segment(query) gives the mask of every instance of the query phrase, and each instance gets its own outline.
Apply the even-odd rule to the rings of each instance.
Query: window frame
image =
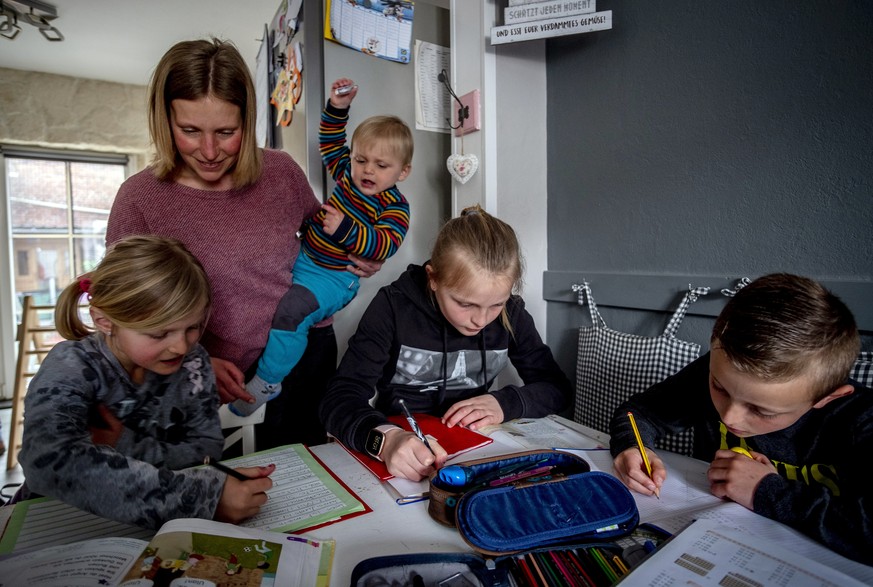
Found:
[[[0,272],[4,277],[0,282],[7,285],[0,287],[0,353],[0,400],[12,399],[17,349],[16,337],[17,323],[15,316],[15,282],[12,240],[13,236],[11,222],[11,204],[7,190],[6,157],[52,160],[81,163],[119,164],[123,166],[125,179],[129,177],[131,172],[131,156],[122,153],[98,152],[44,148],[16,145],[0,144],[0,197],[2,201],[0,208],[0,232],[3,236],[0,240]],[[69,191],[69,176],[66,187]]]

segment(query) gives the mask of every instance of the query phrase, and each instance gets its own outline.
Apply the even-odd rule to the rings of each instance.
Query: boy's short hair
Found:
[[[717,319],[711,337],[711,347],[722,349],[737,370],[766,380],[783,382],[804,375],[811,375],[814,392],[813,401],[818,401],[844,383],[860,350],[860,338],[853,314],[840,299],[814,280],[796,275],[779,273],[762,276],[738,291],[726,305]]]
[[[401,160],[403,166],[411,165],[414,147],[412,133],[408,126],[399,117],[391,115],[379,115],[367,118],[357,126],[353,134],[351,144],[352,149],[356,145],[360,148],[378,142],[383,142],[386,148]]]

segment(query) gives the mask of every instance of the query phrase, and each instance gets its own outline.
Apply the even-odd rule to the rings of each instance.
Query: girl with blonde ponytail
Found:
[[[40,495],[50,496],[102,517],[155,529],[171,518],[200,517],[236,523],[256,513],[266,499],[272,467],[243,469],[250,480],[240,481],[214,469],[186,469],[203,462],[204,458],[220,459],[223,447],[215,379],[209,356],[198,342],[209,316],[211,293],[208,279],[198,260],[176,239],[139,235],[116,242],[93,271],[68,284],[58,299],[55,314],[57,331],[65,338],[50,351],[31,382],[25,400],[25,420],[20,460],[26,481],[16,498],[25,499]],[[92,324],[86,324],[80,312],[80,303],[86,300]]]

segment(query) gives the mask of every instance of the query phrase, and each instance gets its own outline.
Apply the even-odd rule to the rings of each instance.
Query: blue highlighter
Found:
[[[438,479],[445,487],[465,487],[472,483],[474,480],[479,481],[477,487],[486,485],[490,481],[517,471],[534,468],[548,460],[548,457],[535,461],[529,461],[525,460],[519,461],[492,471],[484,475],[480,474],[478,480],[476,473],[473,468],[459,465],[451,465],[441,468],[438,473]]]
[[[438,473],[438,478],[441,483],[449,487],[462,487],[467,485],[473,480],[474,474],[472,468],[455,465],[450,465],[440,469]]]

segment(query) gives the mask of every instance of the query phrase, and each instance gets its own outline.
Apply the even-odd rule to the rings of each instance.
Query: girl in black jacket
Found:
[[[384,461],[393,475],[417,481],[445,463],[446,451],[431,441],[432,452],[410,432],[388,423],[387,415],[402,412],[398,400],[403,399],[411,411],[439,415],[448,426],[460,425],[475,429],[522,417],[539,417],[564,410],[572,392],[571,384],[540,337],[522,299],[512,293],[519,288],[523,272],[521,252],[513,228],[474,205],[445,224],[438,235],[430,260],[422,266],[412,265],[393,283],[381,289],[365,312],[320,406],[320,416],[327,430],[347,446]],[[491,389],[492,382],[510,361],[524,384]]]

